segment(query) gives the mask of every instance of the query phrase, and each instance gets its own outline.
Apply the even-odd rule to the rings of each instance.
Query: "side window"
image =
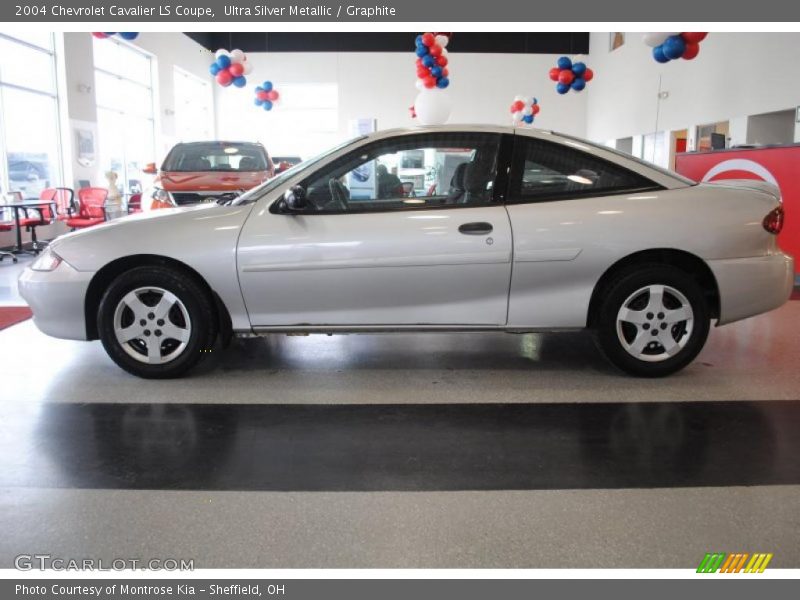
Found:
[[[305,188],[306,196],[311,211],[337,212],[401,210],[416,209],[428,207],[485,205],[493,202],[497,158],[501,136],[497,134],[467,133],[413,134],[382,140],[361,148],[316,172],[301,184]]]
[[[613,163],[579,150],[543,140],[518,137],[515,146],[510,198],[511,202],[531,202],[563,199],[575,197],[622,193],[627,191],[658,188],[657,184],[642,176]]]

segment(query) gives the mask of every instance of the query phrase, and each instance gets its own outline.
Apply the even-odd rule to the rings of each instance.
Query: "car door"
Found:
[[[253,327],[282,328],[325,326],[362,327],[420,326],[443,327],[495,327],[505,325],[511,272],[512,240],[508,215],[502,203],[506,183],[498,184],[497,167],[502,147],[510,153],[511,139],[499,134],[460,132],[400,135],[368,142],[309,175],[300,182],[308,206],[303,211],[291,212],[279,201],[257,206],[243,228],[238,248],[238,268],[243,295]]]

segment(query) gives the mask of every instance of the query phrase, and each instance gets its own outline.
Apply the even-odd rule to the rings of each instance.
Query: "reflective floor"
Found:
[[[791,302],[775,312],[715,330],[699,359],[682,373],[664,380],[629,379],[606,365],[586,335],[425,334],[287,337],[238,341],[189,379],[164,382],[143,381],[123,373],[107,358],[99,344],[49,340],[27,322],[0,332],[0,567],[9,567],[17,553],[47,552],[63,557],[194,558],[197,567],[693,567],[707,551],[774,552],[773,567],[800,567],[800,335],[800,302]],[[4,292],[3,267],[0,271],[0,302],[14,303]]]

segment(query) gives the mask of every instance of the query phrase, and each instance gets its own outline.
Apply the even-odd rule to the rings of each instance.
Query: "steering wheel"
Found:
[[[347,211],[349,207],[348,203],[349,197],[349,192],[345,185],[337,178],[329,178],[329,189],[332,201],[334,204],[336,209],[343,211]]]

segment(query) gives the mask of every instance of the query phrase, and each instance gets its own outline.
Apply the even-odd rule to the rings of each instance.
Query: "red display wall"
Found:
[[[786,218],[783,230],[777,239],[782,249],[796,258],[796,274],[800,272],[800,145],[749,149],[740,149],[694,153],[685,153],[676,155],[675,171],[697,181],[713,181],[727,179],[754,179],[767,181],[776,184],[781,190]]]

